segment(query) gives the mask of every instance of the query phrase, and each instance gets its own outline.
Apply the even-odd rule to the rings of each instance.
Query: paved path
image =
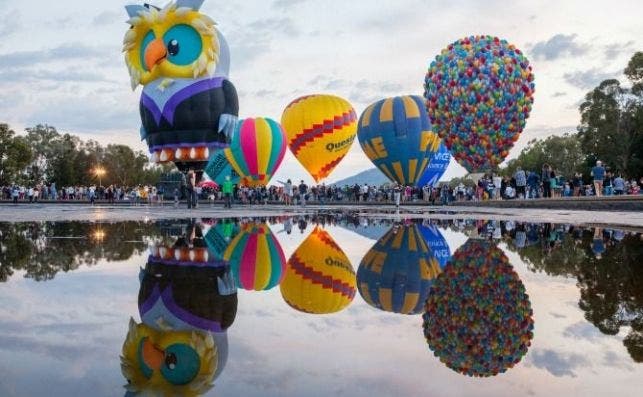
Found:
[[[129,220],[146,220],[193,217],[209,217],[213,218],[232,217],[247,217],[251,216],[262,217],[314,213],[318,211],[331,212],[342,212],[369,217],[392,218],[479,219],[510,220],[532,222],[572,223],[582,225],[607,225],[618,226],[643,232],[643,212],[611,211],[594,211],[523,208],[499,208],[460,206],[441,207],[437,206],[402,206],[398,212],[392,205],[371,206],[349,205],[334,205],[330,206],[312,205],[305,208],[289,206],[271,205],[240,206],[227,210],[220,205],[202,205],[197,209],[189,210],[184,207],[176,208],[169,206],[106,206],[42,204],[20,205],[0,204],[0,221],[16,222],[33,221],[64,221],[69,220],[110,222]]]

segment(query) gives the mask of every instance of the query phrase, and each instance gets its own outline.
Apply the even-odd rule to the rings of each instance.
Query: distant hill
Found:
[[[390,182],[386,176],[377,168],[372,168],[338,181],[331,184],[339,186],[359,184],[361,185],[365,183],[369,185],[379,185]]]

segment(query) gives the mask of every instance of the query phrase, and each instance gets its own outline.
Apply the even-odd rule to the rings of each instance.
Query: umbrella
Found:
[[[206,180],[199,182],[198,186],[205,188],[218,188],[218,184],[216,182],[209,180]]]

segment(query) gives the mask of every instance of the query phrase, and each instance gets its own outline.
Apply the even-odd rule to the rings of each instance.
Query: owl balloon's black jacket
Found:
[[[213,143],[225,144],[226,138],[224,134],[218,132],[219,119],[222,114],[227,114],[238,116],[239,106],[237,93],[233,84],[227,79],[220,77],[215,77],[195,80],[189,84],[183,86],[164,101],[152,97],[163,96],[163,90],[158,88],[159,82],[150,82],[150,89],[144,89],[140,101],[140,113],[143,129],[142,138],[145,138],[150,149],[170,147],[176,148],[186,144],[194,146],[201,143],[205,146],[213,147]]]

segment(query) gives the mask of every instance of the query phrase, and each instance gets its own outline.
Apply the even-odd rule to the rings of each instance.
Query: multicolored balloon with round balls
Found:
[[[519,362],[526,353],[533,337],[533,311],[524,286],[503,252],[492,243],[480,240],[469,240],[455,252],[443,271],[434,282],[425,305],[423,328],[429,347],[440,361],[453,370],[469,376],[482,377],[493,376],[504,372]]]
[[[280,285],[281,294],[285,302],[297,311],[315,314],[327,314],[341,311],[351,303],[355,295],[356,289],[355,273],[348,257],[332,238],[328,232],[318,226],[311,233],[300,245],[288,260],[286,274]]]
[[[424,89],[427,110],[434,128],[444,140],[456,161],[470,172],[484,171],[495,167],[503,161],[523,130],[532,108],[535,85],[531,65],[522,52],[512,44],[493,36],[484,35],[466,37],[448,45],[431,63],[425,78]]]

